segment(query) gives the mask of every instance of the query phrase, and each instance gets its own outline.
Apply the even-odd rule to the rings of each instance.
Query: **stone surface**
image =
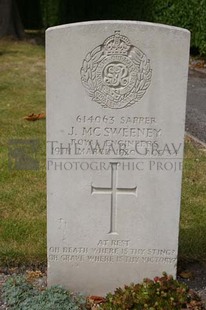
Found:
[[[116,21],[104,21],[72,24],[47,29],[47,109],[48,229],[48,285],[59,284],[74,291],[80,291],[88,294],[102,295],[118,287],[131,282],[138,282],[147,277],[151,278],[165,271],[175,276],[177,257],[184,131],[189,49],[189,31],[178,28],[147,23]]]

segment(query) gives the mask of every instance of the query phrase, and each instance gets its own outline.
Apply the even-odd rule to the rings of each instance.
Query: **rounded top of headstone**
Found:
[[[53,30],[65,29],[65,28],[85,26],[90,26],[95,25],[93,26],[102,25],[120,25],[118,24],[127,25],[141,26],[157,28],[168,30],[179,31],[187,33],[190,35],[190,31],[184,28],[168,25],[156,23],[146,22],[139,21],[123,20],[99,20],[97,21],[90,21],[78,22],[60,25],[58,26],[54,26],[47,29],[46,32]]]

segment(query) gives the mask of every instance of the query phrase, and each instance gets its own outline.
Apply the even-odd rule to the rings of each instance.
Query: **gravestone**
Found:
[[[73,24],[54,27],[47,30],[47,135],[48,233],[48,285],[61,285],[68,289],[94,295],[103,295],[117,287],[134,282],[140,282],[146,277],[152,278],[159,275],[164,271],[175,276],[177,259],[182,167],[186,96],[189,50],[189,32],[183,29],[162,25],[139,22],[113,21],[99,21]]]

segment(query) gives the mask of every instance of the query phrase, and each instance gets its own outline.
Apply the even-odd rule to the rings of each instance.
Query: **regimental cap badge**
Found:
[[[150,67],[150,61],[142,51],[136,47],[132,45],[130,41],[127,37],[120,34],[120,31],[115,31],[113,35],[109,37],[100,45],[87,54],[83,62],[81,70],[81,80],[89,95],[93,100],[106,108],[118,109],[128,107],[138,102],[144,95],[147,89],[151,83],[152,71]]]

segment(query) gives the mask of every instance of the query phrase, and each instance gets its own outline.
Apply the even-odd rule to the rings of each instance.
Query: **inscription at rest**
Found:
[[[109,246],[118,247],[116,246],[123,247],[128,247],[130,242],[130,240],[99,240],[98,244],[97,245],[98,247],[105,246]]]

